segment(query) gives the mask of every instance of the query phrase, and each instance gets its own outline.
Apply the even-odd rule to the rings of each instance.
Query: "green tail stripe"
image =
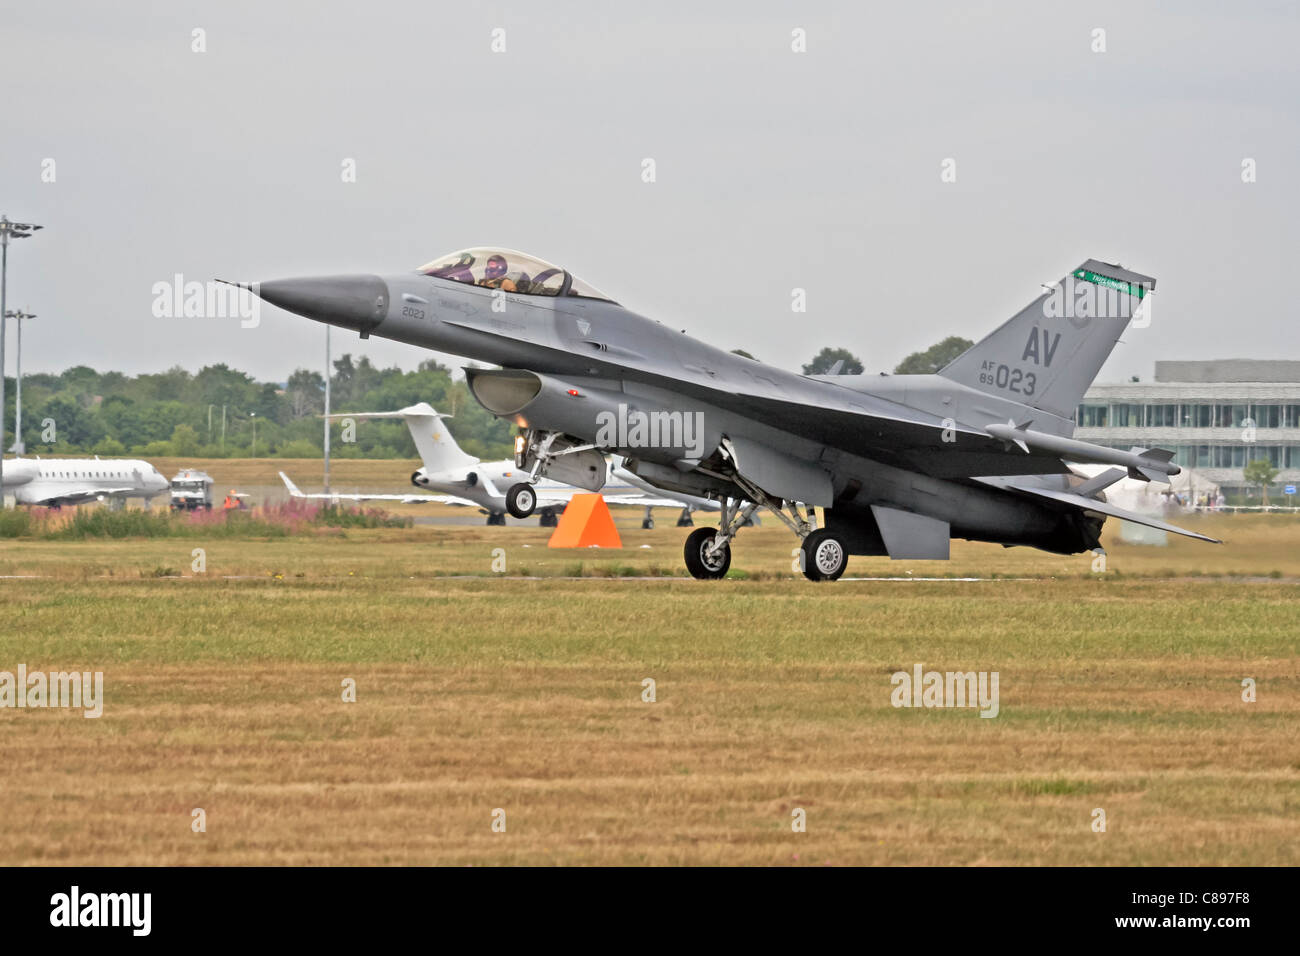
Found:
[[[1131,283],[1083,269],[1078,269],[1072,274],[1076,278],[1123,292],[1141,299],[1145,296],[1146,290],[1143,285],[1136,283]]]

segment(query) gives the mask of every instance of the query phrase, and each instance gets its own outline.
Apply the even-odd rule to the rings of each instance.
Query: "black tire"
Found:
[[[486,524],[489,526],[504,526],[506,523],[504,513],[490,513],[487,515]]]
[[[525,482],[520,482],[510,487],[506,494],[506,509],[513,516],[520,519],[525,519],[532,515],[536,507],[537,499],[536,492],[532,485]]]
[[[541,512],[539,518],[539,527],[556,527],[558,524],[558,517],[553,509],[546,509]]]
[[[684,511],[679,516],[676,522],[677,527],[694,527],[694,522],[692,516],[688,511]]]
[[[653,530],[655,525],[654,524],[654,518],[648,518],[644,519],[641,526],[643,530]]]
[[[714,538],[716,530],[712,528],[698,528],[687,537],[684,548],[685,564],[692,577],[702,580],[720,579],[725,576],[730,566],[731,556],[729,543],[706,559],[704,551],[704,546]]]
[[[804,576],[812,581],[835,580],[841,577],[847,567],[848,553],[842,538],[834,532],[824,529],[820,529],[809,534],[802,543],[802,563]]]

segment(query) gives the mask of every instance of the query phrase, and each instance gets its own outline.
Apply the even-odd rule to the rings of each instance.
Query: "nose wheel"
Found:
[[[534,511],[537,501],[535,489],[528,483],[521,482],[510,487],[506,494],[506,510],[513,516],[520,519],[528,518]]]

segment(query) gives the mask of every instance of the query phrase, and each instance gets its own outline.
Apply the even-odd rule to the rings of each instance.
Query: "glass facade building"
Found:
[[[1280,470],[1273,491],[1280,491],[1280,485],[1300,483],[1300,361],[1250,360],[1219,360],[1198,362],[1157,362],[1155,381],[1092,385],[1077,410],[1075,438],[1115,447],[1160,447],[1174,451],[1176,463],[1195,469],[1228,491],[1246,488],[1241,469],[1250,461],[1264,459]]]

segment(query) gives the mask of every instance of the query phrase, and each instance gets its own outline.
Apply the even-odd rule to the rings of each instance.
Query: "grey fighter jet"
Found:
[[[722,578],[729,570],[731,541],[758,509],[768,510],[798,536],[804,575],[815,581],[842,576],[849,555],[886,555],[896,559],[947,559],[950,538],[1029,546],[1065,554],[1097,549],[1107,515],[1210,541],[1214,539],[1112,506],[1103,489],[1125,476],[1160,481],[1180,471],[1169,450],[1105,447],[1072,438],[1077,405],[1131,319],[1143,315],[1156,280],[1113,264],[1088,259],[938,374],[804,376],[732,354],[627,309],[565,269],[508,249],[474,248],[436,259],[413,273],[283,279],[246,286],[270,304],[324,323],[498,365],[465,370],[470,391],[487,410],[520,426],[515,462],[526,477],[506,490],[507,507],[522,518],[537,499],[529,484],[544,476],[598,492],[606,478],[605,453],[622,455],[628,470],[659,489],[705,497],[721,503],[719,528],[699,528],[685,540],[685,564],[695,578]],[[1092,479],[1072,471],[1067,461],[1116,466]]]

